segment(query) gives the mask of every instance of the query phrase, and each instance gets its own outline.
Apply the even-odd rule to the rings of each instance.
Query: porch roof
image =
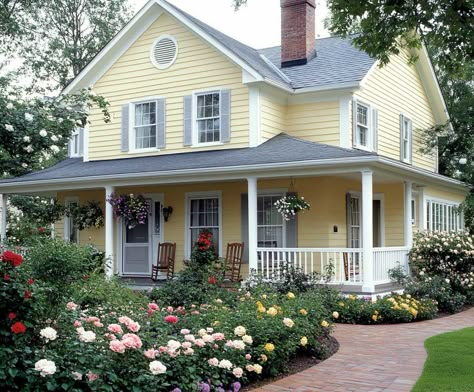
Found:
[[[179,170],[205,169],[236,166],[249,166],[265,164],[273,164],[319,160],[326,160],[375,156],[377,154],[359,150],[342,148],[304,140],[282,133],[256,147],[188,152],[142,157],[83,162],[82,158],[68,158],[47,169],[34,172],[18,177],[0,181],[0,185],[8,183],[27,183],[33,181],[43,181],[95,176],[105,176],[121,174],[132,174],[150,172],[161,173]]]

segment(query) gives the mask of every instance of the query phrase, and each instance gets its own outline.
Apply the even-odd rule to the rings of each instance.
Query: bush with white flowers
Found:
[[[287,195],[278,200],[274,204],[278,211],[286,221],[288,221],[296,216],[299,211],[310,210],[310,204],[302,197],[298,197],[295,195]]]

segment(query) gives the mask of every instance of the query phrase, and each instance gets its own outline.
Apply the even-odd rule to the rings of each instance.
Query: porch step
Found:
[[[155,288],[158,288],[163,285],[166,281],[166,277],[161,277],[159,276],[157,281],[153,281],[150,277],[120,277],[119,280],[122,283],[126,284],[130,289],[138,291],[151,290]]]

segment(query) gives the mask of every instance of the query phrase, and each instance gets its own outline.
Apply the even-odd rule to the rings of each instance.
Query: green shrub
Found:
[[[391,296],[379,297],[374,301],[370,298],[360,298],[354,295],[350,295],[347,297],[341,297],[334,306],[333,317],[334,321],[342,323],[361,324],[400,323],[433,319],[437,312],[436,302],[430,299],[416,299],[409,294],[398,295],[393,293]]]

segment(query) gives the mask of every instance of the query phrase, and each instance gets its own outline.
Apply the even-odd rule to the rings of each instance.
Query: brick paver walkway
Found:
[[[474,326],[474,307],[469,310],[455,315],[434,320],[409,324],[384,325],[374,326],[337,324],[334,335],[341,345],[339,351],[329,359],[316,366],[255,390],[261,392],[280,391],[311,392],[316,391],[347,392],[351,391],[358,392],[395,392],[410,391],[421,373],[427,355],[424,346],[424,341],[431,336],[446,332]]]

